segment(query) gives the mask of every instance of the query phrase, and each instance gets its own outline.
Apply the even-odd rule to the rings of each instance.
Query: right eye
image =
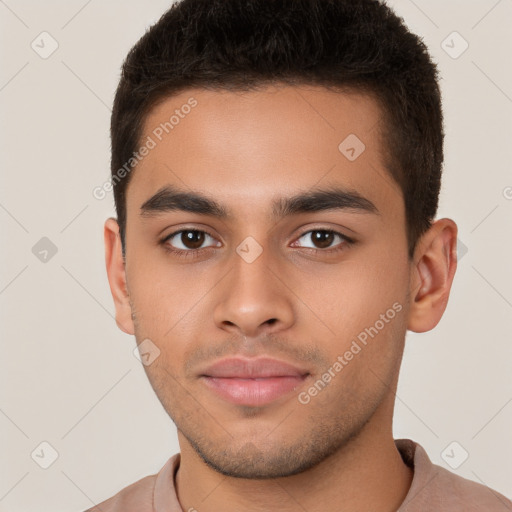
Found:
[[[203,230],[191,229],[183,229],[172,233],[164,238],[162,242],[166,248],[172,252],[179,253],[198,251],[209,247],[200,247],[209,239],[216,240],[210,234]],[[213,246],[219,246],[221,242],[219,242]]]

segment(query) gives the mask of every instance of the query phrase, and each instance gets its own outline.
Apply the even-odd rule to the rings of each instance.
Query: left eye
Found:
[[[311,243],[316,245],[308,246],[314,249],[323,249],[330,248],[332,243],[337,237],[343,242],[349,242],[350,240],[346,237],[340,233],[330,230],[311,230],[300,237],[297,241],[311,239]]]

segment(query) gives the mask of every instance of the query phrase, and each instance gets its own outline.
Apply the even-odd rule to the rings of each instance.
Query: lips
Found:
[[[201,372],[200,377],[209,390],[221,398],[237,405],[254,406],[261,406],[274,401],[288,394],[302,384],[309,374],[307,370],[295,366],[278,360],[267,358],[250,359],[236,358],[229,358],[220,361],[210,366]]]

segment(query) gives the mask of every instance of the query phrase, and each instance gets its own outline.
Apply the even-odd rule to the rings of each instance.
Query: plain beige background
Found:
[[[73,0],[0,0],[1,57],[0,80],[1,151],[0,222],[2,239],[0,293],[2,351],[0,373],[0,511],[79,512],[103,500],[139,478],[156,472],[178,448],[175,428],[152,391],[139,361],[134,357],[135,339],[117,330],[104,264],[103,221],[114,213],[112,194],[98,201],[91,192],[109,178],[109,115],[121,63],[129,49],[169,6],[169,1]],[[435,331],[420,335],[408,334],[396,406],[394,437],[409,437],[423,444],[433,461],[467,478],[484,483],[506,495],[512,496],[512,333],[512,74],[510,65],[512,0],[395,0],[391,3],[413,31],[423,36],[441,70],[446,126],[446,161],[439,216],[451,217],[459,224],[459,265],[447,311]],[[40,467],[52,461],[53,449],[59,456],[46,470]],[[52,44],[59,47],[46,58]]]

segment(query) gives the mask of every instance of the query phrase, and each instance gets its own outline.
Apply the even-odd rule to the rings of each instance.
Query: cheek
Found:
[[[190,316],[196,315],[195,308],[199,301],[209,291],[208,281],[196,271],[192,272],[192,266],[171,265],[162,257],[132,258],[127,273],[130,295],[139,324],[145,329],[149,329],[153,335],[159,338],[167,336],[174,327]]]
[[[195,350],[197,341],[204,338],[204,333],[212,326],[211,319],[212,315],[208,296],[218,279],[216,272],[198,277],[197,270],[192,271],[192,266],[180,269],[176,266],[172,268],[168,265],[133,265],[130,273],[130,294],[133,308],[135,312],[135,334],[138,344],[148,338],[158,347],[159,357],[154,363],[144,368],[155,389],[159,389],[161,383],[163,388],[173,388],[175,383],[168,373],[178,378],[182,374],[184,363],[187,359],[187,354]],[[136,267],[138,272],[132,272]]]
[[[364,390],[380,390],[384,382],[389,383],[390,377],[394,372],[396,363],[400,358],[406,327],[406,298],[408,278],[406,263],[395,258],[384,258],[377,262],[374,258],[368,262],[352,260],[339,266],[337,272],[331,272],[329,278],[322,277],[316,280],[316,286],[308,286],[305,280],[302,289],[297,293],[316,315],[305,309],[303,321],[308,324],[310,332],[315,332],[315,343],[323,348],[331,365],[338,363],[337,369],[343,368],[337,375],[344,376],[339,379],[334,379],[333,392],[348,392],[356,395]]]
[[[308,308],[303,311],[308,323],[317,322],[319,329],[336,337],[347,340],[350,336],[354,336],[363,329],[372,325],[397,302],[403,307],[407,290],[408,278],[405,262],[400,262],[395,259],[366,262],[353,259],[331,267],[329,273],[301,276],[296,279],[295,293]],[[389,316],[393,316],[396,311],[391,310]],[[400,308],[395,305],[395,310]]]

